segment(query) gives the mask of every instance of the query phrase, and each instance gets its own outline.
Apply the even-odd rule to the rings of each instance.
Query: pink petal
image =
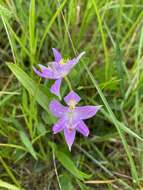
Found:
[[[48,78],[46,74],[41,72],[37,69],[34,67],[33,68],[34,72],[39,76],[44,78]]]
[[[54,94],[59,97],[60,97],[60,88],[62,80],[61,78],[59,79],[57,79],[51,87],[50,90],[50,92]]]
[[[79,54],[76,58],[76,62],[78,62],[85,53],[86,52],[83,52]]]
[[[39,64],[39,66],[41,70],[42,71],[40,71],[34,67],[33,68],[34,72],[39,76],[44,78],[53,79],[57,79],[58,77],[56,74],[51,68],[47,67],[44,66]]]
[[[69,73],[72,68],[78,63],[81,58],[85,53],[86,52],[81,52],[83,53],[80,53],[77,57],[70,60],[65,64],[63,66],[63,70],[67,71]]]
[[[82,134],[83,135],[87,137],[89,134],[89,130],[85,123],[82,121],[80,121],[76,128],[76,130]]]
[[[75,101],[75,106],[81,99],[78,94],[73,91],[72,90],[69,94],[68,92],[68,95],[64,97],[64,101],[65,101],[67,105],[69,105],[71,100],[74,101]]]
[[[69,130],[66,126],[64,129],[64,133],[65,139],[70,151],[71,151],[71,147],[73,143],[75,138],[76,130],[75,129]]]
[[[49,109],[52,114],[57,117],[60,118],[64,116],[65,116],[66,112],[68,111],[68,107],[66,107],[61,104],[56,100],[52,100],[49,105]]]
[[[56,62],[61,62],[59,61],[63,58],[62,57],[60,53],[57,49],[53,48],[52,49],[55,59]]]
[[[75,109],[76,117],[80,120],[88,119],[94,116],[101,107],[102,106],[82,106],[80,107],[76,107]]]
[[[57,133],[62,131],[64,129],[65,125],[65,121],[62,117],[53,127],[52,129],[54,134],[58,134]]]
[[[52,70],[53,70],[53,74],[55,79],[63,78],[66,74],[67,76],[67,72],[64,71],[62,67],[62,64],[61,64],[57,62],[49,62],[48,64],[48,68]]]

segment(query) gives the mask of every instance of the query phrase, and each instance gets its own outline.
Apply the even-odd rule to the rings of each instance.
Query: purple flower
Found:
[[[60,88],[62,80],[70,71],[78,62],[81,57],[86,53],[84,52],[83,52],[77,56],[77,57],[70,60],[65,61],[62,57],[60,53],[57,49],[53,48],[52,48],[55,59],[55,61],[49,63],[47,68],[44,66],[39,64],[40,70],[42,71],[37,70],[34,66],[33,68],[36,74],[41,77],[51,79],[56,80],[54,84],[51,87],[50,91],[54,94],[60,97]]]
[[[53,130],[54,134],[55,134],[63,130],[66,142],[70,150],[75,138],[76,131],[87,137],[89,134],[89,130],[83,120],[88,119],[94,116],[100,108],[102,106],[81,106],[77,107],[76,105],[80,100],[81,98],[73,91],[71,91],[68,95],[64,97],[64,100],[68,106],[63,106],[60,102],[56,100],[52,100],[50,103],[49,108],[52,114],[58,118],[59,118],[58,122],[53,126]]]

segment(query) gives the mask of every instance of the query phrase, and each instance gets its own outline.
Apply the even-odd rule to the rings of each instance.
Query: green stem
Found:
[[[68,77],[63,78],[65,79],[69,87],[70,91],[72,91],[72,86],[70,80],[69,81]]]

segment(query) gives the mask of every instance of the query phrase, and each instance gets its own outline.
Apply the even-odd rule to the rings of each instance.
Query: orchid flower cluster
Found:
[[[52,100],[49,105],[49,109],[52,114],[56,117],[58,118],[58,120],[56,124],[55,123],[52,129],[53,129],[53,133],[56,134],[62,131],[64,131],[64,133],[65,139],[70,151],[72,146],[75,139],[76,132],[80,132],[83,136],[87,137],[89,134],[89,130],[84,121],[85,120],[90,118],[94,116],[100,108],[102,106],[77,106],[77,105],[81,99],[79,95],[75,92],[72,89],[64,98],[64,100],[67,105],[67,106],[62,105],[58,100]],[[54,48],[52,48],[55,60],[54,61],[49,63],[47,67],[44,66],[39,64],[40,71],[34,67],[34,72],[39,76],[43,78],[52,79],[50,80],[55,80],[54,84],[50,87],[50,92],[54,94],[60,98],[60,88],[62,81],[69,73],[74,66],[78,63],[80,59],[85,53],[86,52],[83,52],[76,57],[70,60],[64,60],[58,50]]]

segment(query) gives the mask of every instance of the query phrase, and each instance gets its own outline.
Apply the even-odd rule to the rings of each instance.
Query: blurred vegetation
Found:
[[[141,190],[143,186],[143,74],[142,56],[143,34],[143,0],[137,0],[49,0],[0,0],[0,111],[0,189],[22,190],[46,190],[50,189],[71,190],[79,189],[84,190],[122,190]],[[33,73],[32,65],[37,66],[39,63],[45,65],[53,59],[51,48],[54,47],[59,49],[64,57],[72,57],[85,50],[86,54],[69,75],[70,80],[73,88],[82,98],[81,105],[86,104],[103,105],[102,110],[93,118],[87,121],[90,131],[90,137],[84,138],[78,134],[71,153],[68,150],[62,134],[53,135],[51,130],[52,126],[55,121],[53,117],[49,112],[48,107],[49,102],[53,97],[49,92],[49,87],[52,81],[41,79]],[[65,80],[62,86],[62,97],[68,92],[68,86]]]

